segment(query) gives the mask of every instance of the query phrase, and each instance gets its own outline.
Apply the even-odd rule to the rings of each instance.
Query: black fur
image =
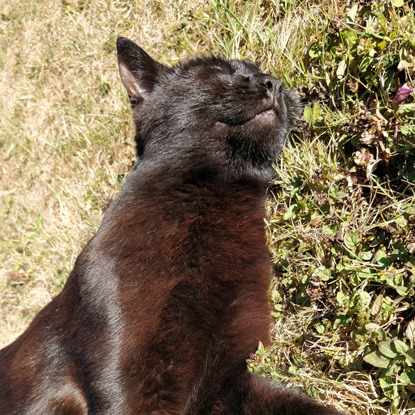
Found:
[[[298,115],[298,99],[276,79],[263,73],[253,63],[212,57],[194,59],[170,69],[159,64],[130,40],[121,38],[117,44],[121,78],[129,94],[136,126],[137,151],[140,158],[118,196],[108,209],[98,232],[80,254],[61,294],[39,313],[30,326],[17,340],[0,352],[0,414],[179,415],[334,415],[339,413],[249,373],[245,361],[256,348],[259,341],[267,342],[270,323],[267,292],[271,269],[263,228],[265,193],[271,174],[271,164],[278,156],[285,137]]]

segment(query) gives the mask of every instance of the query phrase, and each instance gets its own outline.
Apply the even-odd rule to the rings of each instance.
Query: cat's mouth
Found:
[[[230,127],[245,126],[250,126],[259,123],[262,125],[265,124],[271,124],[275,123],[278,118],[279,118],[278,111],[279,110],[277,105],[273,105],[259,112],[253,116],[247,119],[237,122],[233,121],[233,122],[220,121],[216,122],[217,125],[221,125]]]

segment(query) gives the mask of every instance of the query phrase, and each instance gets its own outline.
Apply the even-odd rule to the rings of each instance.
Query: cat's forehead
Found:
[[[253,63],[253,62],[246,60],[231,60],[229,62],[232,67],[235,71],[237,73],[245,74],[246,73],[257,73],[262,72],[259,66],[259,65]]]
[[[193,59],[181,64],[177,68],[180,73],[193,72],[197,72],[202,71],[208,73],[223,73],[231,75],[236,74],[245,75],[262,72],[258,66],[250,61],[242,60],[226,60],[219,57],[202,57]]]

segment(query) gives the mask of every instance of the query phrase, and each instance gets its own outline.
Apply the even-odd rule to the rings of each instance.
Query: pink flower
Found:
[[[393,97],[391,101],[394,103],[400,104],[401,103],[409,96],[414,89],[413,87],[410,87],[406,85],[400,87],[397,92],[395,96]]]

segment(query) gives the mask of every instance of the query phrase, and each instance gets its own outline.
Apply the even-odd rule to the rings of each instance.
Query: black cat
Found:
[[[271,268],[264,233],[265,193],[271,174],[271,166],[298,114],[298,99],[276,79],[263,73],[252,63],[211,57],[194,59],[172,68],[160,65],[129,39],[119,38],[117,45],[121,78],[129,94],[136,126],[136,140],[139,159],[118,197],[108,209],[98,232],[81,253],[62,293],[43,309],[24,333],[0,353],[0,414],[177,415],[334,415],[339,413],[247,372],[246,360],[261,341],[267,342],[270,323],[267,292]]]

